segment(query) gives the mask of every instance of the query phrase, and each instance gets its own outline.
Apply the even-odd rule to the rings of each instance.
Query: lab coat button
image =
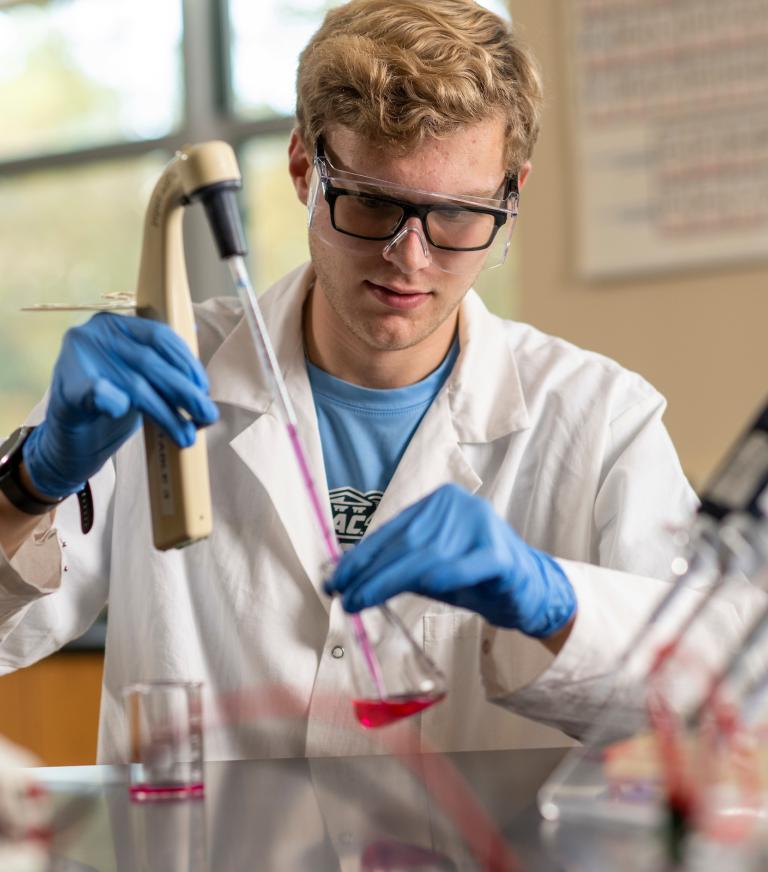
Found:
[[[341,659],[344,655],[344,648],[339,645],[335,645],[331,651],[331,655],[336,659]]]

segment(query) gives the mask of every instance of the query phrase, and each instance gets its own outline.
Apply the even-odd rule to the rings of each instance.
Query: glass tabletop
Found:
[[[671,867],[669,826],[624,822],[611,815],[543,821],[535,804],[538,790],[562,758],[566,749],[527,750],[398,756],[256,760],[207,763],[204,798],[138,803],[129,798],[128,767],[98,766],[31,770],[38,781],[47,787],[55,803],[53,858],[45,872],[230,872],[309,870],[316,872],[448,872],[452,870],[492,872],[654,872],[672,867],[697,872],[720,872],[724,869],[756,872],[768,869],[768,827],[762,827],[753,839],[713,839],[698,831],[688,834],[685,864]],[[586,791],[583,802],[589,802],[593,791]]]
[[[51,872],[80,872],[84,870],[140,872],[235,872],[239,870],[363,870],[536,870],[540,872],[565,868],[543,841],[535,801],[537,789],[564,754],[562,749],[392,756],[211,762],[206,765],[204,799],[139,803],[129,800],[127,767],[102,766],[37,769],[34,774],[53,793],[57,835]]]

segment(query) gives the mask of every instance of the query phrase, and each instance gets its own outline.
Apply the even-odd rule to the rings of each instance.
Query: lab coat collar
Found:
[[[262,368],[244,315],[209,360],[207,370],[213,402],[230,404],[259,413],[267,411],[273,403],[272,387]],[[304,300],[314,280],[314,272],[308,262],[285,276],[259,298],[260,307],[283,375],[287,383],[296,379],[306,378],[302,332],[302,312]]]
[[[230,441],[231,447],[265,490],[301,564],[324,609],[329,612],[330,599],[322,593],[323,569],[329,558],[308,500],[303,496],[305,485],[295,457],[291,440],[287,437],[285,420],[274,399],[269,378],[263,371],[244,315],[210,360],[208,370],[211,397],[215,402],[233,405],[255,413],[255,420]],[[320,507],[328,529],[333,530],[330,502],[324,498],[326,476],[315,410],[304,358],[302,331],[302,311],[305,298],[315,276],[308,264],[282,279],[259,299],[260,307],[296,416],[297,431],[311,478],[319,492]]]
[[[460,355],[445,387],[448,393],[452,420],[458,443],[483,443],[492,441],[529,426],[529,419],[511,340],[500,319],[490,313],[474,290],[470,290],[462,303],[459,321]],[[304,264],[273,285],[260,299],[260,305],[282,371],[292,397],[291,385],[305,393],[308,386],[302,336],[302,310],[304,301],[314,279],[311,264]],[[259,413],[267,411],[272,404],[272,391],[262,372],[244,316],[211,358],[208,367],[211,398],[216,402],[228,403]]]
[[[513,350],[510,333],[499,318],[489,312],[476,292],[470,289],[462,304],[459,320],[460,354],[451,376],[446,384],[449,395],[453,423],[459,443],[487,443],[529,426],[529,418]]]
[[[445,385],[428,409],[407,447],[368,527],[368,535],[413,503],[423,498],[440,486],[449,482],[460,485],[473,494],[484,484],[463,447],[471,443],[488,443],[530,425],[515,361],[507,330],[499,319],[489,313],[475,291],[470,291],[462,304],[459,321],[460,354]]]

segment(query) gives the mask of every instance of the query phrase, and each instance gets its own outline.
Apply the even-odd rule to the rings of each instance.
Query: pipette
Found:
[[[400,666],[397,685],[400,691],[404,676],[407,683],[407,692],[391,693],[382,668],[360,614],[351,614],[353,630],[375,693],[375,698],[364,692],[364,698],[355,700],[355,711],[362,726],[381,726],[425,709],[445,697],[445,678],[414,641],[396,614],[384,604],[378,607],[391,634],[396,633],[401,641],[396,661]],[[228,262],[262,366],[270,379],[277,406],[285,424],[311,508],[326,549],[331,566],[335,566],[341,557],[341,550],[326,519],[298,432],[297,419],[269,335],[259,304],[254,292],[242,257],[232,256]],[[374,707],[377,714],[376,718],[367,717]],[[386,705],[385,713],[379,710]]]
[[[298,433],[297,418],[278,363],[260,307],[252,286],[243,258],[239,256],[233,256],[227,261],[258,353],[264,370],[270,378],[273,394],[287,430],[295,458],[299,467],[306,494],[323,540],[331,566],[335,566],[341,556],[341,551],[335,537],[326,520]],[[351,615],[354,632],[379,697],[386,696],[380,668],[367,637],[365,628],[359,615]]]

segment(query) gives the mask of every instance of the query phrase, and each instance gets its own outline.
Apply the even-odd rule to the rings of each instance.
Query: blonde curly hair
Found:
[[[300,134],[310,151],[329,124],[341,124],[370,139],[406,151],[429,137],[441,138],[464,126],[499,114],[507,120],[506,161],[509,170],[518,170],[531,155],[538,133],[543,99],[540,76],[534,60],[508,23],[471,0],[353,0],[328,12],[322,24],[300,56],[297,81],[297,118]]]

